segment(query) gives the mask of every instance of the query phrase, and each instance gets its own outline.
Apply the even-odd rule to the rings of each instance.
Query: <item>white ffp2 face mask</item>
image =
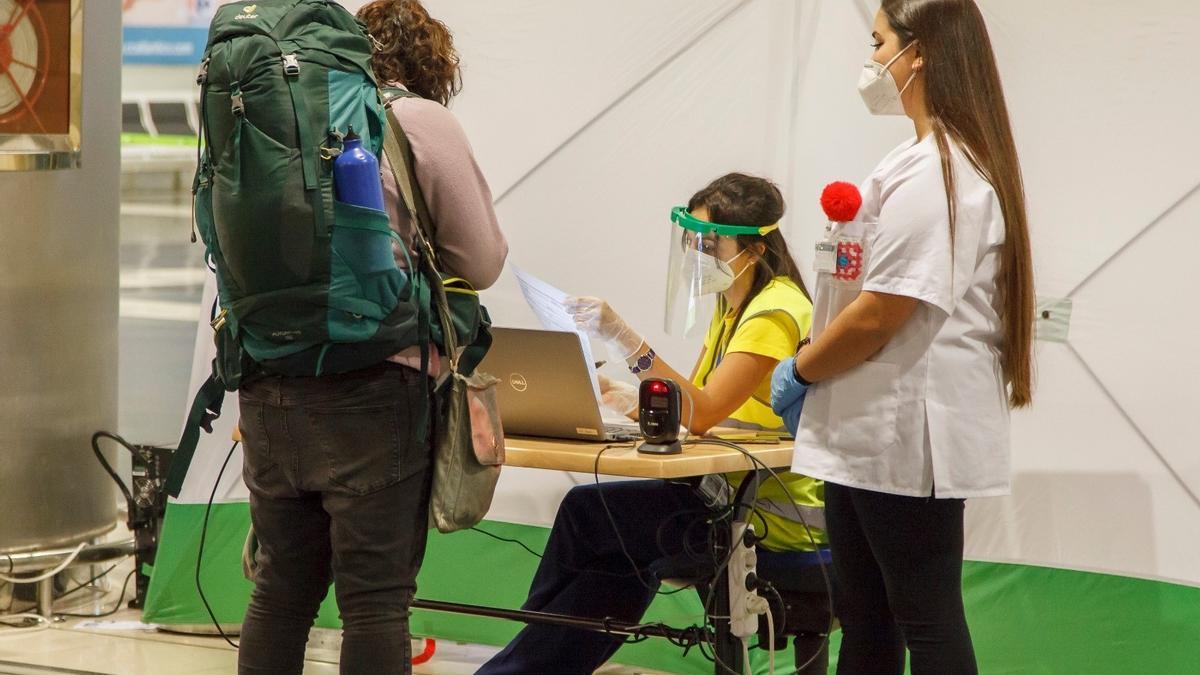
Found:
[[[710,254],[694,249],[688,252],[682,270],[687,283],[699,285],[696,291],[699,295],[708,295],[722,292],[729,289],[740,274],[735,274],[729,264],[746,252],[743,250],[728,261],[723,261]]]
[[[912,41],[885,64],[880,64],[872,59],[866,61],[858,83],[858,89],[867,108],[873,115],[901,115],[905,114],[901,97],[916,77],[916,70],[913,71],[902,89],[898,86],[889,69],[895,61],[917,42]]]

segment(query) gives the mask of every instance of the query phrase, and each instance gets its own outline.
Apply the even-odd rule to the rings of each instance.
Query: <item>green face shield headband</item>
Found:
[[[737,236],[764,236],[778,229],[778,225],[756,226],[730,225],[710,222],[695,218],[684,205],[671,209],[671,220],[679,229],[672,228],[670,255],[668,262],[667,290],[664,327],[669,334],[691,336],[694,329],[703,329],[715,311],[719,294],[729,288],[741,274],[752,268],[743,264],[740,270],[733,269],[732,263],[747,252],[745,248],[734,243]],[[719,247],[719,240],[725,240],[726,245]],[[718,254],[718,248],[722,249],[723,259]]]
[[[778,223],[760,227],[752,226],[728,225],[708,222],[694,217],[688,210],[686,206],[676,206],[671,211],[671,221],[684,229],[701,234],[713,234],[725,236],[754,235],[763,236],[778,229]]]

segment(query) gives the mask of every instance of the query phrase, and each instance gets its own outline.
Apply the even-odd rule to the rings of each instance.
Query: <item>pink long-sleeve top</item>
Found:
[[[449,110],[434,101],[405,97],[392,101],[391,108],[407,136],[414,156],[416,177],[432,219],[435,232],[433,243],[441,272],[467,280],[478,290],[488,288],[498,279],[507,256],[508,247],[493,207],[491,191],[476,161],[473,151],[461,126]],[[386,157],[381,162],[385,204],[392,227],[413,251],[413,223],[401,197]],[[393,361],[419,368],[419,350],[414,346],[393,357]],[[397,250],[397,264],[406,267],[403,254]]]

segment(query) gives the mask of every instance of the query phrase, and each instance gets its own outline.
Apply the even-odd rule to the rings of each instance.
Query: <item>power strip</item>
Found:
[[[730,618],[731,634],[744,639],[756,634],[758,630],[758,615],[765,611],[767,605],[753,588],[752,581],[755,577],[757,558],[754,543],[754,529],[751,523],[737,521],[732,524],[732,551],[728,567],[728,577],[730,604]]]

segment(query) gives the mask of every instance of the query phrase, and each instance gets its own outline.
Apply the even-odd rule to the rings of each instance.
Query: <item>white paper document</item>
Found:
[[[571,332],[577,334],[580,340],[595,396],[597,401],[601,400],[599,385],[589,336],[576,325],[573,317],[565,308],[564,303],[568,296],[565,292],[527,273],[510,263],[511,268],[518,282],[524,298],[545,329],[563,332]]]

